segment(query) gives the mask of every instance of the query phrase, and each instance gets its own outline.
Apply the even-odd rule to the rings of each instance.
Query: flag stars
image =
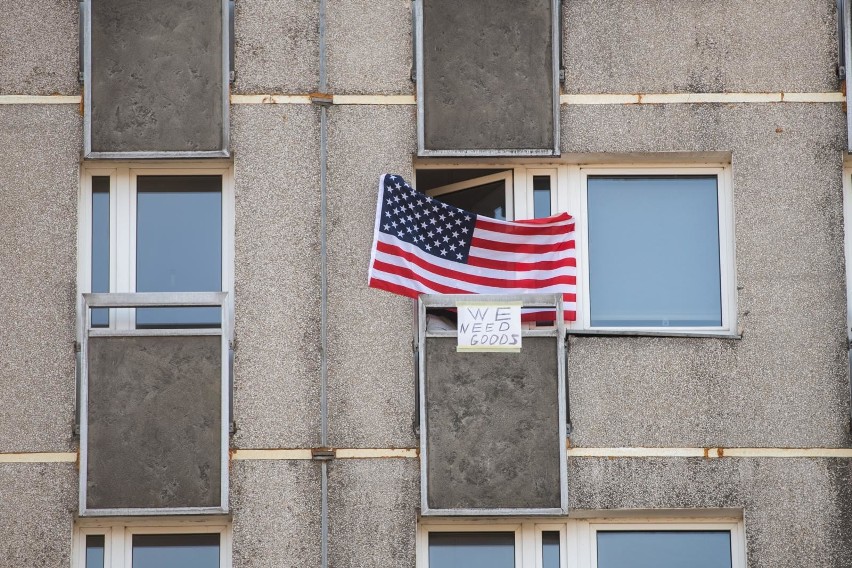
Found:
[[[440,251],[442,256],[446,256],[448,252],[446,249],[443,249]]]

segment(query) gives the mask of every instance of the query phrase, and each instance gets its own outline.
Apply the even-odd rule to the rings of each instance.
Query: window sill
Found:
[[[699,330],[671,331],[654,329],[642,330],[596,329],[588,330],[574,330],[568,329],[566,331],[568,335],[579,336],[605,336],[628,337],[673,337],[696,338],[711,338],[737,340],[742,339],[742,334],[726,330],[711,330],[703,331]]]

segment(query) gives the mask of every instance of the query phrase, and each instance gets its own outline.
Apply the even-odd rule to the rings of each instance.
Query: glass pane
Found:
[[[589,263],[591,322],[593,326],[662,327],[673,326],[721,326],[721,288],[717,180],[715,176],[667,177],[589,177],[588,183]]]
[[[557,531],[546,531],[542,533],[542,568],[559,568],[560,564],[560,533]]]
[[[162,535],[133,535],[132,568],[219,568],[219,534],[164,534]]]
[[[598,568],[728,568],[732,567],[730,531],[606,531],[597,533],[597,548]]]
[[[104,535],[86,535],[86,555],[85,568],[104,568],[104,563],[105,539]]]
[[[429,536],[429,568],[514,568],[514,550],[515,536],[513,532],[476,532],[442,533],[431,532]]]
[[[110,292],[110,178],[106,176],[93,176],[92,181],[92,226],[91,249],[91,292]],[[91,327],[109,327],[109,308],[97,308],[91,310]]]
[[[533,176],[534,218],[544,218],[551,215],[551,180],[550,176]]]
[[[477,214],[506,221],[506,202],[505,181],[498,181],[462,190],[434,196],[439,200],[446,203]]]
[[[139,176],[137,182],[137,216],[136,291],[141,292],[221,291],[222,287],[222,181],[221,176]],[[219,308],[149,308],[137,310],[137,327],[218,327],[220,319]]]

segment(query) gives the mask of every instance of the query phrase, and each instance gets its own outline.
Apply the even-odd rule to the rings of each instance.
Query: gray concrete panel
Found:
[[[299,94],[313,92],[318,89],[319,47],[318,22],[319,12],[318,3],[311,0],[240,0],[235,3],[235,59],[236,81],[233,92],[242,94],[265,93]]]
[[[329,115],[329,201],[328,224],[329,294],[329,428],[331,445],[341,447],[410,447],[416,444],[413,433],[415,381],[412,345],[414,305],[411,299],[366,287],[379,178],[382,173],[394,173],[413,180],[411,154],[416,148],[414,107],[355,106],[330,109]]]
[[[755,2],[748,0],[724,0],[713,2],[686,2],[675,0],[648,2],[640,0],[574,0],[564,3],[563,24],[563,58],[566,71],[565,93],[731,92],[818,92],[839,90],[835,70],[837,52],[835,2],[831,0],[785,0],[769,2]]]
[[[6,402],[0,416],[0,452],[31,451],[68,451],[75,446],[72,436],[74,413],[74,364],[76,269],[76,230],[80,133],[80,118],[76,106],[15,106],[0,106],[0,146],[4,151],[0,163],[0,228],[0,321],[5,322],[0,338],[0,389]]]
[[[78,81],[78,2],[61,0],[29,0],[25,2],[4,2],[2,24],[0,28],[0,61],[4,70],[0,74],[0,95],[11,94],[43,95],[60,94],[76,94],[81,90]]]
[[[844,276],[841,176],[844,119],[839,105],[701,105],[568,107],[563,126],[563,146],[577,152],[732,151],[739,323],[743,339],[572,338],[568,368],[575,446],[845,446],[848,442],[848,370],[846,353]]]
[[[256,461],[232,461],[231,490],[231,508],[233,516],[233,568],[302,568],[320,566],[321,507],[320,496],[320,464],[307,461]]]
[[[214,336],[192,337],[112,337],[90,338],[88,346],[88,447],[86,507],[91,509],[138,508],[221,507],[222,413],[222,393],[221,338]]]
[[[416,534],[417,508],[419,504],[419,461],[414,459],[335,460],[329,467],[329,553],[330,565],[339,568],[363,568],[414,567]]]
[[[457,338],[427,338],[426,343],[426,407],[428,470],[428,507],[433,509],[561,508],[560,453],[557,353],[557,341],[553,338],[527,338],[520,353],[456,353]]]
[[[548,149],[553,147],[553,105],[552,16],[551,0],[537,0],[519,3],[512,0],[460,3],[454,0],[423,0],[423,72],[424,146],[426,150]]]
[[[748,566],[755,568],[794,568],[799,566],[836,567],[848,565],[848,552],[852,539],[852,525],[848,523],[850,467],[849,460],[796,458],[792,459],[773,459],[729,458],[705,460],[700,458],[605,459],[578,458],[569,460],[569,492],[572,508],[598,510],[621,509],[694,509],[730,508],[743,510]]]
[[[71,566],[72,516],[76,508],[77,491],[76,487],[77,473],[73,463],[34,464],[30,463],[2,463],[0,467],[0,552],[0,568]]]
[[[235,417],[238,429],[234,441],[235,446],[246,448],[308,447],[319,444],[319,396],[320,258],[319,124],[317,110],[308,106],[236,105],[233,114],[233,135],[236,215],[235,256],[235,330],[237,345],[235,353]]]
[[[366,3],[361,0],[340,0],[329,3],[327,11],[327,34],[329,85],[334,94],[414,94],[414,84],[411,80],[412,63],[412,3],[398,0],[384,0]]]
[[[91,71],[92,114],[91,119],[91,151],[96,152],[131,152],[212,151],[224,149],[223,98],[223,56],[222,33],[223,17],[221,0],[150,0],[141,3],[135,0],[94,0],[92,4]]]

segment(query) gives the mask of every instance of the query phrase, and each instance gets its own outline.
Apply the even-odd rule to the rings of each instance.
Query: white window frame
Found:
[[[553,162],[525,163],[434,163],[416,164],[416,170],[445,169],[505,168],[513,173],[508,178],[513,199],[507,199],[507,219],[531,219],[534,211],[533,176],[551,175],[551,210],[553,214],[567,211],[574,217],[577,261],[577,320],[566,325],[568,333],[612,335],[686,336],[697,337],[709,336],[738,337],[734,216],[731,168],[729,164],[715,163],[689,165],[632,163],[611,165],[581,165]],[[714,175],[717,179],[720,278],[722,321],[720,326],[684,327],[592,327],[591,321],[589,295],[587,182],[589,177],[599,175],[646,176],[691,175],[695,176]],[[434,196],[481,184],[484,177],[437,188],[427,193]],[[850,311],[850,325],[852,325],[852,311]]]
[[[515,568],[542,568],[542,531],[556,531],[560,532],[560,568],[597,568],[597,532],[618,530],[633,531],[729,531],[731,536],[732,568],[746,568],[746,547],[743,520],[715,517],[685,517],[641,516],[626,513],[624,517],[610,518],[557,519],[545,520],[527,519],[507,520],[502,522],[491,519],[422,519],[418,526],[416,542],[416,567],[429,568],[429,558],[428,541],[430,532],[515,532]]]
[[[137,177],[147,175],[220,175],[222,179],[222,268],[222,291],[227,292],[228,331],[233,335],[234,323],[234,192],[233,169],[229,163],[213,162],[208,166],[193,162],[164,163],[160,162],[132,162],[113,164],[93,163],[82,166],[80,176],[78,242],[78,289],[80,294],[91,292],[92,202],[92,178],[101,176],[110,178],[110,292],[131,293],[136,291],[136,227]],[[135,309],[110,309],[109,329],[126,330],[135,328]],[[81,303],[78,309],[78,340],[82,339],[84,321]]]
[[[219,568],[230,568],[232,564],[232,534],[229,520],[220,517],[191,519],[185,518],[169,519],[165,518],[114,518],[79,519],[73,535],[72,568],[86,568],[86,537],[90,535],[104,535],[104,568],[132,568],[132,539],[134,534],[220,534]]]

